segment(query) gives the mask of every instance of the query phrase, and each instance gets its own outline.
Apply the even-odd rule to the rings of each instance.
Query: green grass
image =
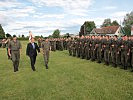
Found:
[[[36,67],[36,73],[31,70],[29,58],[25,55],[26,47],[26,42],[22,42],[23,46],[20,63],[19,72],[15,73],[13,71],[12,61],[8,60],[7,61],[6,50],[1,48],[0,51],[0,100],[133,100],[133,73],[118,68],[114,68],[110,66],[105,66],[104,64],[100,64],[93,62],[69,56],[67,51],[63,51],[51,52],[49,65],[49,69],[47,71],[45,68],[42,54],[39,54],[37,58]]]

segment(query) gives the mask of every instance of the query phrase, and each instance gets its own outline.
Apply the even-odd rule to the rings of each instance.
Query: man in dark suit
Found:
[[[40,52],[40,50],[37,44],[37,42],[36,44],[34,38],[31,38],[31,42],[27,44],[26,55],[30,57],[31,65],[32,70],[35,71],[35,65],[37,53],[37,51]]]

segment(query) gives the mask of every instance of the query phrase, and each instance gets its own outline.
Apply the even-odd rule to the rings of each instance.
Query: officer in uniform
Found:
[[[9,55],[12,59],[13,64],[14,68],[14,72],[18,71],[19,63],[20,57],[20,53],[22,46],[21,48],[21,44],[17,39],[16,35],[13,35],[13,40],[9,42],[8,47],[8,51]]]
[[[43,52],[45,67],[46,65],[46,69],[48,69],[49,56],[49,52],[51,49],[50,43],[48,39],[44,40],[43,39],[42,46]]]

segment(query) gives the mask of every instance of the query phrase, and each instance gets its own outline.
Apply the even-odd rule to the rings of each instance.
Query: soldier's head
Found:
[[[117,35],[114,35],[114,39],[117,40]]]
[[[124,36],[125,40],[128,40],[128,36],[126,35]]]
[[[13,35],[13,40],[16,41],[17,39],[16,35]]]
[[[50,40],[48,38],[44,41],[48,42]]]

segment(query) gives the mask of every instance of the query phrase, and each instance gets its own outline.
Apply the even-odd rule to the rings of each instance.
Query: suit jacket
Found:
[[[29,43],[27,44],[26,55],[27,55],[31,57],[33,56],[37,56],[37,51],[40,52],[40,50],[36,42],[35,44],[34,42],[35,48],[34,50],[33,47],[31,43]]]

